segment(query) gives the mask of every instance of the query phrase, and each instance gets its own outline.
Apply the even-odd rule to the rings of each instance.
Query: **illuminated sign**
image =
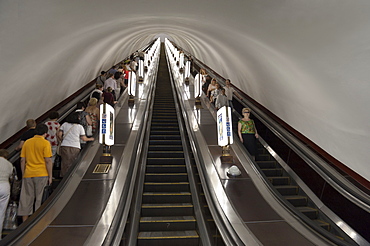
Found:
[[[184,54],[181,52],[179,55],[179,67],[182,68],[184,67]]]
[[[99,138],[99,142],[100,144],[104,144],[110,146],[114,145],[114,114],[115,116],[114,108],[110,105],[106,103],[100,105],[100,123]]]
[[[201,96],[202,88],[202,86],[200,74],[198,74],[195,76],[194,83],[194,97],[196,98]]]
[[[231,108],[225,106],[223,107],[217,111],[217,125],[218,145],[221,146],[225,146],[233,143],[232,125],[232,121],[231,116],[232,116],[231,112]]]
[[[191,62],[189,61],[187,61],[185,67],[185,78],[189,78],[190,76],[190,72]]]
[[[144,64],[142,60],[139,60],[139,80],[140,80],[142,81],[144,77]]]
[[[136,90],[136,76],[135,72],[129,72],[128,90],[128,94],[131,96],[135,96]]]

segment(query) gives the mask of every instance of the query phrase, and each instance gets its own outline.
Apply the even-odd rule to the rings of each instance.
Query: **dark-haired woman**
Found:
[[[67,173],[69,169],[76,160],[81,148],[80,139],[84,141],[94,141],[94,138],[90,137],[86,137],[85,131],[82,125],[78,123],[81,122],[79,118],[80,114],[77,112],[73,113],[67,117],[66,122],[62,124],[58,133],[58,138],[61,142],[60,154],[62,159],[61,166],[61,178]]]

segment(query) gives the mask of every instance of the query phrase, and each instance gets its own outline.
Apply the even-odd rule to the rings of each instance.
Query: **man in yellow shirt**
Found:
[[[52,164],[51,159],[52,155],[50,142],[44,138],[49,130],[45,124],[40,124],[36,126],[35,132],[35,136],[25,141],[21,153],[21,167],[23,178],[19,204],[18,215],[22,217],[24,222],[34,211],[33,208],[36,210],[40,207],[44,188],[47,184],[51,184],[52,180]]]

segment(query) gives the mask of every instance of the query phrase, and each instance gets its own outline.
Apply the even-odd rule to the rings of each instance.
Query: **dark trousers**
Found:
[[[243,144],[248,151],[252,156],[256,156],[256,139],[255,134],[242,134],[243,142]]]

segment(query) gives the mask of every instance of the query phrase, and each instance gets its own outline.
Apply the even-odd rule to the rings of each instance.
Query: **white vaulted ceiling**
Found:
[[[164,0],[140,0],[134,1],[100,0],[0,0],[0,72],[1,94],[0,143],[25,126],[25,119],[38,117],[96,77],[100,71],[108,68],[159,35],[166,35],[222,75],[230,78],[235,85],[336,158],[370,181],[370,170],[367,166],[370,158],[370,112],[370,2],[366,0],[351,1],[343,0],[310,1],[300,0],[190,0],[186,1]]]

